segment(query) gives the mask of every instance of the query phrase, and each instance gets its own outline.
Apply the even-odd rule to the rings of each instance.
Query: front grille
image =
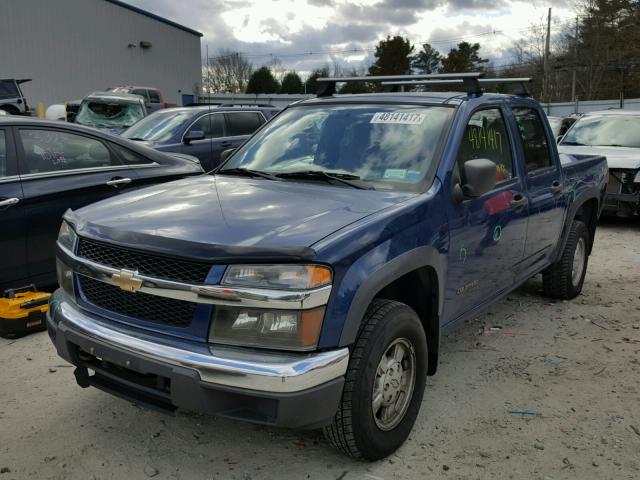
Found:
[[[176,259],[115,246],[85,238],[80,238],[78,249],[79,256],[109,267],[137,271],[143,275],[175,281],[200,283],[204,282],[211,268],[211,264]]]
[[[101,282],[79,274],[78,278],[80,287],[87,301],[99,307],[112,312],[137,319],[177,327],[187,327],[191,324],[197,305],[196,303],[156,296],[138,292],[128,292],[106,283]]]

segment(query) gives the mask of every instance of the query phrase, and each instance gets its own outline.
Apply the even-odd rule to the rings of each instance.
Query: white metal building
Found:
[[[167,102],[180,104],[183,94],[192,95],[201,81],[201,60],[200,33],[171,21],[117,0],[0,0],[0,78],[32,78],[31,82],[22,85],[23,92],[33,109],[42,101],[47,105],[78,99],[93,91],[102,90],[110,86],[129,85],[157,87],[162,91]]]

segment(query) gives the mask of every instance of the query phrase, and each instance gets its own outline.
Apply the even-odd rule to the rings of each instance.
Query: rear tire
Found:
[[[396,301],[376,299],[368,308],[357,340],[352,350],[340,406],[331,424],[324,428],[325,437],[336,448],[350,456],[370,460],[379,460],[391,454],[405,442],[412,428],[420,408],[425,387],[428,362],[428,353],[425,332],[415,311],[406,305]]]
[[[550,297],[564,300],[568,300],[576,297],[581,293],[588,265],[588,253],[590,241],[590,236],[587,226],[581,221],[576,220],[572,223],[568,238],[564,249],[562,255],[558,261],[546,269],[543,273],[543,288],[545,295]]]

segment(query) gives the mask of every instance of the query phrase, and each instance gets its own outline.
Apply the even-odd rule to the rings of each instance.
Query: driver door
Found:
[[[195,121],[187,131],[185,135],[193,131],[202,131],[206,137],[201,140],[195,140],[185,144],[184,141],[181,149],[182,153],[192,155],[198,158],[204,170],[209,171],[216,167],[220,162],[221,155],[223,151],[232,147],[232,142],[226,136],[226,131],[225,118],[223,113],[207,113]]]
[[[477,110],[469,118],[457,156],[456,168],[464,185],[464,163],[469,160],[483,158],[493,161],[497,167],[497,182],[494,189],[477,198],[468,198],[459,203],[452,201],[449,208],[450,231],[449,269],[445,293],[446,319],[453,320],[487,302],[512,285],[515,280],[514,267],[522,260],[525,243],[528,213],[526,195],[514,145],[509,132],[507,117],[499,106]]]

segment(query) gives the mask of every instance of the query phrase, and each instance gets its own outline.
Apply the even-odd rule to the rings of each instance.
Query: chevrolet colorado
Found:
[[[94,386],[132,401],[169,411],[182,408],[270,425],[324,429],[328,441],[348,455],[374,460],[394,452],[408,437],[422,403],[427,377],[436,373],[441,336],[541,272],[546,295],[569,300],[581,292],[607,182],[606,159],[596,156],[558,156],[553,134],[538,103],[522,95],[484,94],[472,75],[458,77],[468,91],[461,93],[424,92],[333,95],[336,79],[316,97],[290,106],[260,129],[211,174],[143,189],[66,213],[56,246],[60,289],[52,296],[47,324],[58,354],[76,366],[75,378],[82,387]]]

